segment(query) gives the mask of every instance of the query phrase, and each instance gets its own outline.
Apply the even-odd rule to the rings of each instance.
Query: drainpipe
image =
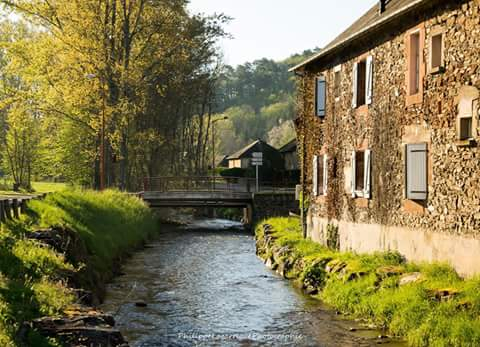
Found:
[[[307,227],[305,209],[306,190],[305,187],[305,173],[306,169],[305,164],[306,141],[305,128],[303,128],[304,130],[302,138],[302,156],[301,185],[302,198],[301,201],[301,212],[302,234],[304,239],[308,238],[307,237]],[[295,70],[295,75],[302,78],[303,108],[303,117],[305,117],[306,92],[305,85],[306,85],[305,80],[305,73],[300,72]]]

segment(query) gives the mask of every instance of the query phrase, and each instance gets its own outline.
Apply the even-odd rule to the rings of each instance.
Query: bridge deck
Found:
[[[204,191],[180,191],[158,192],[148,191],[150,192],[144,192],[143,198],[151,207],[203,207],[208,206],[223,207],[244,207],[252,203],[252,193],[238,192],[226,192],[218,191],[212,192]]]

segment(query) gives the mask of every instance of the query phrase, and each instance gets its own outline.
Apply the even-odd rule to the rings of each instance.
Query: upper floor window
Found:
[[[420,103],[423,101],[423,80],[425,73],[425,64],[423,56],[424,45],[425,37],[423,24],[412,29],[411,31],[407,32],[406,39],[406,59],[407,63],[406,76],[407,106],[410,105]]]
[[[334,68],[334,95],[336,99],[337,102],[341,95],[341,65],[338,66]]]
[[[316,79],[316,115],[319,117],[324,117],[326,114],[326,81],[324,76],[321,76]]]
[[[439,27],[432,29],[431,34],[429,45],[429,69],[431,73],[441,72],[444,67],[444,32],[442,28]]]
[[[368,104],[371,104],[372,100],[373,90],[373,56],[368,56],[368,57],[359,61],[354,63],[353,70],[353,80],[352,84],[353,88],[353,92],[352,107],[355,108]]]
[[[418,93],[420,88],[420,36],[419,31],[410,35],[410,45],[409,68],[409,74],[410,82],[409,95],[413,95]]]

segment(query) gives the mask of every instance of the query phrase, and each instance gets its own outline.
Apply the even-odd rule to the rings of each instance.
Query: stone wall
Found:
[[[262,192],[254,194],[253,201],[253,218],[255,223],[267,218],[276,217],[285,217],[289,216],[290,212],[297,214],[299,213],[299,202],[295,200],[295,192]]]
[[[433,12],[413,16],[394,28],[389,36],[380,37],[364,45],[365,49],[352,51],[327,63],[308,65],[304,76],[298,79],[298,104],[300,116],[296,124],[300,142],[298,146],[306,148],[303,165],[305,176],[304,183],[307,191],[312,192],[312,163],[314,155],[329,154],[329,191],[326,197],[311,197],[309,217],[366,225],[379,225],[405,228],[414,233],[419,229],[439,233],[472,238],[480,237],[480,148],[477,144],[465,146],[457,140],[457,111],[462,88],[466,85],[480,89],[480,0],[470,1],[446,1]],[[422,103],[408,106],[406,83],[407,60],[406,55],[406,33],[415,26],[425,27],[423,58],[428,63],[429,53],[429,41],[433,30],[444,30],[444,72],[432,74],[426,69],[423,84]],[[405,199],[404,143],[428,142],[428,198],[423,203]],[[351,171],[350,156],[351,150],[367,148],[372,149],[372,199],[352,198],[349,189]],[[352,72],[354,62],[364,55],[372,55],[374,60],[373,103],[367,107],[352,109]],[[315,116],[315,79],[323,73],[327,80],[327,111],[324,120]],[[333,95],[334,67],[341,63],[341,95],[336,102]]]

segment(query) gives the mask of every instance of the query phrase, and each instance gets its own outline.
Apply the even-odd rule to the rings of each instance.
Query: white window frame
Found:
[[[373,72],[374,66],[373,61],[373,57],[374,56],[370,55],[354,63],[353,67],[352,90],[353,94],[352,101],[352,108],[356,108],[360,106],[368,105],[372,104],[373,94]],[[365,62],[365,104],[358,105],[358,80],[359,78],[358,73],[359,71],[358,66],[360,62]]]
[[[371,195],[371,165],[372,167],[371,160],[371,156],[372,150],[368,149],[364,151],[364,190],[356,190],[356,153],[362,151],[352,151],[351,162],[351,193],[353,198],[363,198],[370,199]]]
[[[313,187],[313,194],[315,197],[320,196],[326,196],[328,191],[328,156],[325,154],[320,156],[314,155],[313,160],[313,177],[312,181]],[[318,172],[319,166],[318,167],[319,160],[323,160],[323,189],[320,189],[319,184],[318,176]]]

